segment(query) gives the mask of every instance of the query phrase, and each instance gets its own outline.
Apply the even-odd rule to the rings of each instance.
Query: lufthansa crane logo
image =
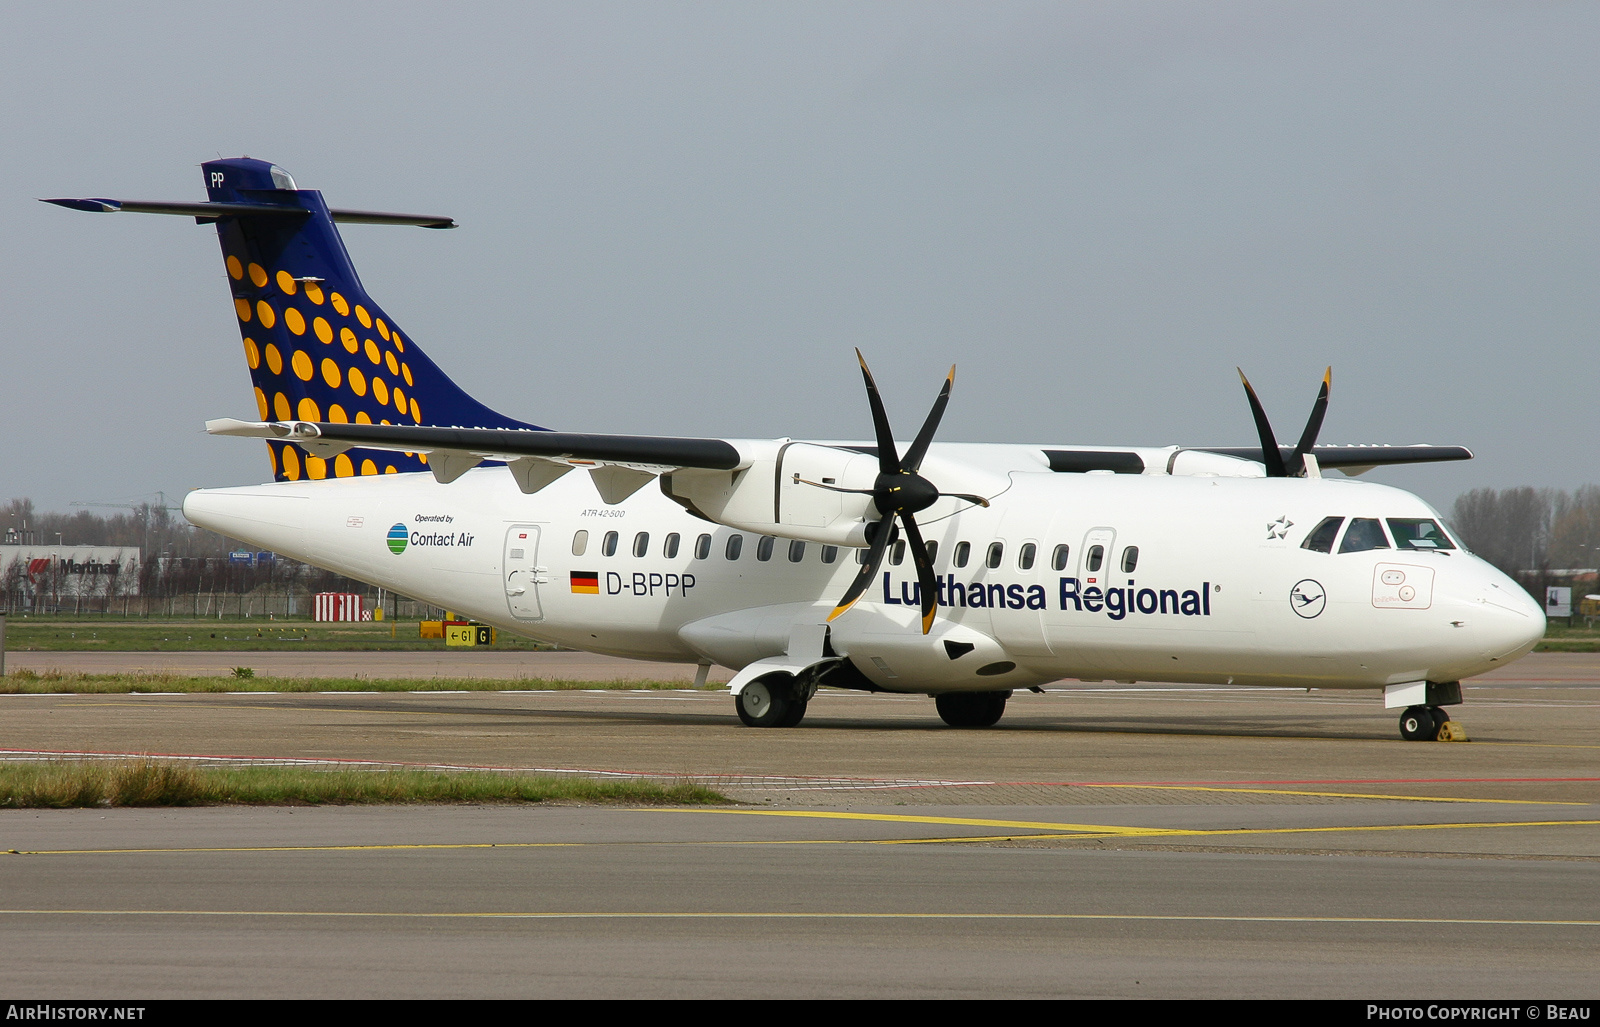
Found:
[[[1290,605],[1294,612],[1302,618],[1313,619],[1322,613],[1326,604],[1326,594],[1320,583],[1312,579],[1303,579],[1294,585],[1290,593]]]

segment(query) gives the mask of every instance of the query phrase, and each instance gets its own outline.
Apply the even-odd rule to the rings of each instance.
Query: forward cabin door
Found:
[[[539,594],[540,587],[548,582],[548,569],[538,563],[540,525],[520,524],[511,526],[506,536],[503,566],[506,596],[511,614],[520,620],[537,621],[543,617]]]

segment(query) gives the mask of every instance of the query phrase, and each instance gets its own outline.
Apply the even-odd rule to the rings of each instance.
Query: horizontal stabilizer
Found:
[[[296,205],[226,202],[140,201],[99,198],[48,198],[41,201],[80,211],[144,213],[190,216],[209,220],[237,216],[305,217],[313,213],[309,209]],[[332,220],[337,223],[414,226],[441,229],[458,227],[450,217],[338,209],[329,209]]]

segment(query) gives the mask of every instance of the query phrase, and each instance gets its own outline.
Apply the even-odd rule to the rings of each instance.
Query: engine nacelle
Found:
[[[778,440],[738,444],[749,467],[738,471],[681,470],[661,477],[662,492],[690,511],[710,521],[754,533],[854,548],[867,547],[866,526],[881,517],[870,496],[862,492],[839,492],[822,486],[871,490],[878,472],[877,455],[833,446]],[[944,459],[931,452],[924,461],[920,472],[943,491],[969,493],[991,498],[1010,487],[1008,475],[973,468],[969,463]],[[970,505],[964,500],[944,497],[918,516],[919,523],[931,523]]]

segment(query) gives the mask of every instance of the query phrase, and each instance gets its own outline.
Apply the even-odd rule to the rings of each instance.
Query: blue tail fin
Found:
[[[500,428],[538,428],[496,413],[467,395],[407,337],[364,291],[334,221],[450,226],[449,220],[329,210],[319,191],[297,189],[287,172],[265,161],[231,157],[203,163],[209,197],[216,224],[261,419]],[[351,450],[326,462],[289,443],[268,442],[277,481],[426,470],[422,458],[392,452]]]

